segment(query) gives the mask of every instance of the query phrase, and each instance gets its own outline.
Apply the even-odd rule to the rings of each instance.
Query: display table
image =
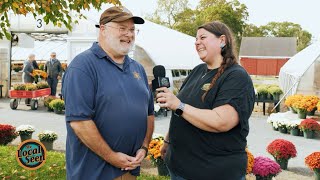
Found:
[[[265,103],[274,103],[275,106],[279,101],[280,100],[276,100],[264,99],[260,99],[256,98],[255,102],[257,102],[257,106],[259,102],[262,102],[263,104],[263,115],[265,115]],[[276,112],[279,112],[280,110],[280,106],[279,104],[276,108]]]
[[[286,111],[288,112],[283,112],[273,113],[268,117],[267,122],[271,123],[272,122],[281,122],[290,123],[294,123],[301,124],[299,123],[305,119],[300,119],[298,118],[298,114],[295,114],[290,111]],[[320,121],[317,122],[320,124]],[[311,117],[315,117],[317,116],[313,116]],[[315,120],[317,120],[316,118]],[[308,119],[308,116],[307,117]]]

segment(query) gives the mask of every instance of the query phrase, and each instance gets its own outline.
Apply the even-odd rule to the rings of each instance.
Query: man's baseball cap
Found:
[[[95,25],[98,28],[100,28],[100,26],[109,22],[121,22],[125,21],[129,19],[133,19],[134,23],[137,24],[144,24],[144,22],[145,22],[143,18],[137,16],[133,16],[131,12],[129,10],[122,6],[115,6],[107,9],[101,14],[99,24]]]

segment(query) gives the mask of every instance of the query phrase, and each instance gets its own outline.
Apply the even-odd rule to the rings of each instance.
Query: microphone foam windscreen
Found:
[[[158,65],[154,67],[153,70],[153,74],[155,78],[160,77],[165,77],[166,74],[164,66],[160,65]]]

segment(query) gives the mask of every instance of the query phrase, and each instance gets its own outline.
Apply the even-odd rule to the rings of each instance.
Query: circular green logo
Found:
[[[24,167],[23,168],[31,170],[35,170],[39,168],[43,165],[44,165],[46,158],[46,149],[42,143],[36,140],[28,140],[21,143],[16,153],[16,158],[20,166]]]

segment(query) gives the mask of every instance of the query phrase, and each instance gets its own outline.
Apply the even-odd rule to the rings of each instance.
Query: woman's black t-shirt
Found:
[[[227,104],[231,105],[238,113],[240,123],[229,131],[221,133],[215,133],[202,130],[194,126],[184,119],[178,116],[173,113],[170,124],[169,135],[170,145],[165,159],[166,163],[171,170],[178,175],[186,179],[197,180],[238,180],[245,175],[247,164],[247,157],[245,149],[247,143],[246,138],[249,131],[249,124],[248,120],[253,110],[255,94],[251,78],[245,70],[239,65],[234,65],[230,67],[219,77],[214,86],[207,94],[203,102],[201,98],[207,88],[208,88],[213,77],[217,72],[218,68],[208,71],[206,64],[201,64],[194,68],[183,84],[177,97],[183,102],[196,108],[205,109],[212,109],[219,106]]]

